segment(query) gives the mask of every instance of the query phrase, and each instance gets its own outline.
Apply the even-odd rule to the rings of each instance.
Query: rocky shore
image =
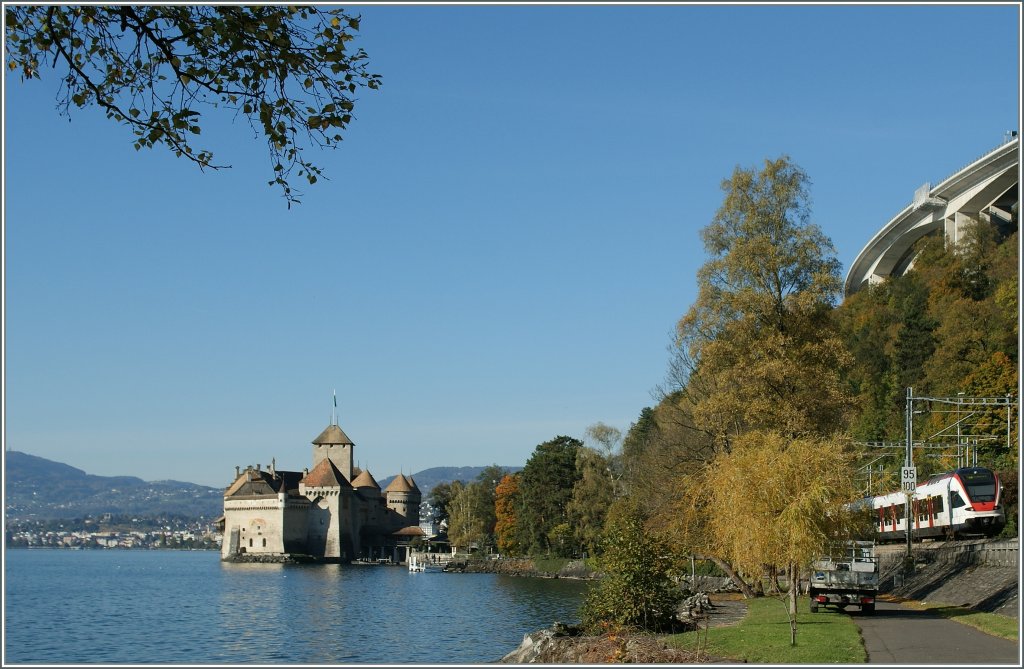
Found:
[[[261,554],[241,553],[222,558],[222,562],[237,563],[287,564],[311,564],[324,562],[325,561],[311,556],[299,554]]]
[[[519,664],[545,664],[662,663],[685,664],[713,661],[709,658],[702,658],[700,653],[669,647],[656,636],[624,633],[607,633],[600,636],[587,636],[568,633],[557,624],[550,628],[526,635],[520,647],[503,657],[498,663]]]
[[[622,630],[612,631],[599,635],[585,635],[579,627],[556,622],[549,628],[525,635],[520,646],[500,659],[497,663],[518,664],[594,664],[617,663],[666,664],[686,664],[731,662],[725,658],[710,656],[702,651],[669,647],[662,636]],[[713,598],[705,593],[697,593],[685,599],[680,608],[680,623],[684,626],[706,625],[712,627],[735,624],[744,618],[747,607],[746,600],[726,592]]]
[[[536,562],[530,558],[502,558],[493,560],[471,560],[449,563],[445,570],[449,572],[478,573],[492,573],[516,576],[550,578],[596,579],[599,575],[588,567],[583,560],[572,560],[556,571],[547,571],[538,568]]]

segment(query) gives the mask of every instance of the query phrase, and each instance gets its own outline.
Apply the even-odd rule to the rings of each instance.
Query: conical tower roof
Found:
[[[355,488],[368,487],[380,490],[380,486],[368,470],[362,470],[359,474],[352,482],[352,486]]]
[[[331,424],[317,437],[311,443],[315,445],[355,445],[349,438],[341,429],[337,424]]]
[[[400,473],[389,484],[385,490],[385,492],[412,492],[413,489],[408,480],[404,475]]]
[[[415,481],[411,474],[407,479],[411,487],[411,492],[422,493]]]
[[[351,486],[347,480],[330,459],[325,458],[311,470],[303,479],[304,484],[308,487],[336,487],[347,488]]]

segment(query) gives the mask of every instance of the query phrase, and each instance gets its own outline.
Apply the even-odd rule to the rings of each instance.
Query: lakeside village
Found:
[[[222,519],[170,517],[135,517],[127,515],[107,513],[83,518],[38,520],[34,519],[15,519],[6,521],[5,548],[56,549],[145,549],[212,550],[221,551],[223,542]],[[427,519],[419,523],[423,536],[433,543],[445,543],[446,522],[435,522],[435,509],[428,503],[422,502],[419,517]]]
[[[5,548],[127,549],[156,549],[219,550],[222,538],[210,520],[126,518],[115,522],[108,513],[98,518],[47,520],[14,520],[7,523],[5,535]]]

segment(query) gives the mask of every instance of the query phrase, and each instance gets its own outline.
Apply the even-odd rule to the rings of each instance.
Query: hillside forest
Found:
[[[785,155],[752,169],[739,167],[722,183],[723,205],[700,234],[708,258],[697,274],[698,298],[678,322],[657,404],[642,408],[626,433],[599,422],[579,438],[561,435],[538,445],[521,472],[487,471],[474,481],[454,483],[436,491],[432,501],[448,516],[452,543],[494,548],[506,555],[601,557],[632,531],[636,545],[657,553],[659,544],[683,559],[695,554],[711,560],[753,594],[770,572],[794,574],[831,541],[868,534],[867,520],[851,510],[850,501],[899,489],[899,469],[904,462],[906,396],[948,398],[1003,398],[1001,406],[962,408],[924,401],[914,404],[913,437],[918,479],[974,461],[997,471],[1005,487],[1006,535],[1016,536],[1018,447],[1018,231],[983,219],[973,223],[956,245],[939,233],[920,240],[909,272],[863,288],[842,301],[841,267],[831,242],[811,220],[809,176]]]

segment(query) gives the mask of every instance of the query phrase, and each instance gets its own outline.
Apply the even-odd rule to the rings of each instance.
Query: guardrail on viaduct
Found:
[[[984,540],[949,542],[940,545],[926,544],[915,544],[913,551],[915,562],[941,565],[965,567],[971,566],[1008,567],[1016,568],[1019,564],[1019,538],[1000,540]],[[887,551],[881,557],[880,567],[883,574],[897,572],[905,557],[905,550]]]
[[[979,543],[951,544],[935,550],[935,562],[968,566],[973,565],[1008,567],[1017,567],[1019,563],[1019,539],[1010,539],[993,542]]]

